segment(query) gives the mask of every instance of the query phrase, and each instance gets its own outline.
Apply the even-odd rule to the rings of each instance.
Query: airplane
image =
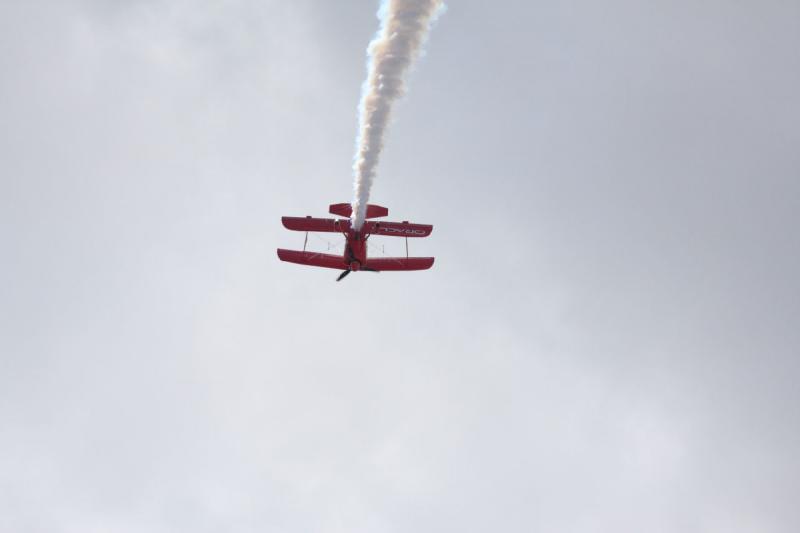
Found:
[[[414,224],[407,221],[399,222],[373,221],[372,219],[388,216],[388,208],[371,204],[367,206],[364,224],[359,231],[353,229],[349,218],[352,213],[352,205],[347,203],[329,205],[329,213],[346,218],[340,219],[332,219],[305,217],[282,217],[283,226],[290,230],[307,232],[303,251],[277,249],[279,260],[303,265],[343,270],[336,280],[340,281],[352,272],[361,271],[379,272],[384,271],[409,271],[430,269],[434,262],[434,257],[408,257],[408,238],[428,237],[433,229],[433,225]],[[406,257],[369,258],[367,254],[367,241],[371,235],[406,237]],[[308,232],[319,232],[342,233],[346,239],[346,246],[342,256],[306,251]]]

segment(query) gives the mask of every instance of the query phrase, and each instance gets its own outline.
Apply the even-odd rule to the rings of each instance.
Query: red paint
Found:
[[[282,217],[283,226],[292,231],[342,233],[346,240],[345,250],[342,256],[280,249],[276,250],[280,260],[310,266],[355,271],[363,270],[382,271],[405,271],[430,269],[435,258],[427,257],[369,258],[367,254],[367,241],[371,235],[407,237],[428,237],[434,228],[430,225],[407,223],[366,221],[360,232],[356,232],[351,228],[350,219],[326,219],[307,217]],[[330,208],[331,213],[349,217],[352,211],[350,204],[332,204]],[[367,210],[367,219],[388,215],[388,209],[380,206],[368,205]]]

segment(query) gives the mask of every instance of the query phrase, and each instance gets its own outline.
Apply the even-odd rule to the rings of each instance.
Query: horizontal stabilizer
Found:
[[[344,260],[342,256],[336,255],[324,254],[313,252],[278,249],[277,253],[280,260],[303,265],[344,270],[348,269],[349,265]]]
[[[352,216],[352,207],[350,203],[340,203],[338,204],[333,204],[329,206],[329,213],[348,218]],[[365,219],[369,219],[387,216],[388,214],[388,208],[372,204],[368,204],[367,206]]]
[[[431,268],[434,262],[434,257],[412,257],[408,258],[390,258],[368,259],[364,267],[377,271],[404,271],[425,270]]]

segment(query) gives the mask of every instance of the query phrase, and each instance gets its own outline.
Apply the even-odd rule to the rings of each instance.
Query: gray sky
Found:
[[[282,230],[280,215],[324,215],[329,203],[349,201],[358,96],[365,73],[365,47],[377,28],[374,1],[45,0],[0,3],[0,511],[1,532],[553,532],[793,532],[800,529],[800,388],[800,238],[800,5],[795,1],[554,2],[451,0],[397,112],[372,196],[397,219],[435,224],[432,238],[412,243],[411,253],[438,257],[431,272],[354,275],[336,285],[335,272],[279,263],[275,247],[301,248],[303,236]],[[386,253],[402,253],[402,245],[385,239]]]

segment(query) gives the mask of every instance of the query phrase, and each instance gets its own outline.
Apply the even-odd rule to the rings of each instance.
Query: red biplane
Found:
[[[433,225],[412,224],[406,221],[400,223],[370,220],[388,215],[388,209],[377,205],[368,205],[364,224],[358,232],[354,230],[349,219],[352,213],[352,206],[347,203],[330,205],[329,213],[347,218],[341,219],[325,219],[308,217],[282,217],[282,223],[289,230],[309,232],[321,232],[342,233],[346,239],[345,251],[342,256],[306,251],[304,243],[304,251],[277,249],[278,257],[283,261],[311,266],[344,270],[336,280],[341,280],[351,272],[360,270],[376,272],[387,271],[407,271],[428,269],[433,265],[434,257],[408,257],[408,248],[406,239],[406,257],[371,258],[367,256],[367,240],[372,235],[406,237],[426,237],[432,233]]]

